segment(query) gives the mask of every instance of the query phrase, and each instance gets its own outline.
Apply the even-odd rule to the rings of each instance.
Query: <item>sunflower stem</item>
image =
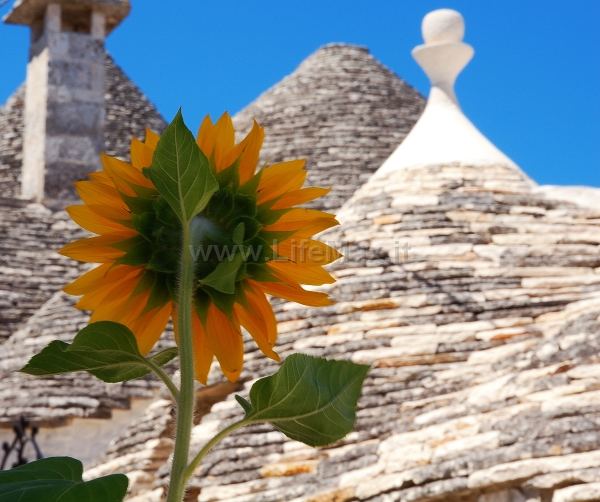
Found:
[[[194,366],[192,336],[192,313],[194,262],[190,247],[190,226],[188,222],[183,224],[182,250],[180,267],[177,311],[179,340],[178,341],[180,366],[180,388],[177,403],[177,418],[175,443],[167,502],[182,502],[185,491],[185,471],[187,467],[193,422],[194,404]]]

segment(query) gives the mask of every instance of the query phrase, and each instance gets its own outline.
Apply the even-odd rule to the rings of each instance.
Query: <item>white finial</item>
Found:
[[[429,45],[441,43],[457,43],[462,42],[465,30],[463,17],[460,13],[451,9],[440,9],[431,12],[426,15],[422,22],[422,35],[425,42]]]
[[[469,121],[460,108],[454,92],[454,85],[457,77],[474,55],[474,49],[463,41],[465,27],[463,18],[460,13],[450,9],[440,9],[428,13],[424,18],[422,24],[422,34],[425,43],[414,48],[412,54],[431,81],[431,90],[425,111],[408,136],[378,170],[378,174],[384,174],[407,167],[459,163],[477,166],[482,165],[507,165],[519,169],[510,159],[499,150]]]
[[[471,46],[462,42],[465,30],[463,16],[459,13],[450,9],[440,9],[428,13],[424,18],[422,24],[422,32],[425,44],[413,48],[412,55],[430,79],[432,85],[441,88],[452,100],[456,101],[454,90],[454,84],[458,75],[474,55],[474,51]]]

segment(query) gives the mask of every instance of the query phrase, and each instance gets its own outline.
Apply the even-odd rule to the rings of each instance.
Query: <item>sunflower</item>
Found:
[[[220,185],[203,211],[192,220],[193,250],[195,257],[194,282],[193,339],[196,378],[204,384],[215,356],[225,376],[232,382],[239,377],[243,363],[243,326],[267,357],[279,360],[274,348],[277,336],[276,320],[268,296],[274,296],[311,306],[324,306],[332,303],[325,293],[306,290],[301,285],[320,285],[334,282],[333,277],[322,267],[341,256],[334,249],[313,238],[314,234],[338,224],[333,214],[297,206],[325,195],[329,189],[303,186],[306,178],[305,161],[295,160],[273,164],[256,171],[264,135],[263,129],[256,121],[246,137],[237,144],[231,117],[225,113],[215,124],[206,116],[198,132],[197,143]],[[131,143],[131,163],[105,155],[101,157],[103,169],[90,175],[88,180],[77,182],[75,187],[84,204],[67,207],[70,217],[83,228],[97,235],[70,243],[59,251],[74,260],[99,264],[64,288],[67,293],[81,297],[76,305],[79,309],[91,311],[91,321],[111,320],[128,326],[134,334],[141,352],[147,354],[153,347],[172,317],[177,340],[176,309],[177,275],[182,237],[181,223],[145,172],[151,164],[159,139],[157,133],[147,130],[145,140],[133,139]]]

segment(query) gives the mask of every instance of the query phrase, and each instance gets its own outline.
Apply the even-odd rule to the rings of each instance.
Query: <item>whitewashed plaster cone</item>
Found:
[[[456,163],[479,166],[492,165],[502,165],[509,166],[520,171],[517,165],[480,132],[470,120],[463,114],[455,94],[454,87],[457,77],[473,57],[475,49],[462,41],[465,30],[464,20],[459,12],[449,9],[439,9],[428,13],[424,18],[422,24],[422,34],[425,43],[414,48],[411,54],[429,78],[431,83],[431,89],[425,111],[410,133],[401,144],[383,164],[375,176],[386,175],[401,168]],[[535,184],[522,173],[529,183]]]

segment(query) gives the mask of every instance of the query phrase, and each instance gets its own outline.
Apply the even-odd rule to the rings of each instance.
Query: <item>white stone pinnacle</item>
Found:
[[[428,13],[424,18],[422,24],[422,34],[425,43],[414,48],[411,54],[429,78],[431,83],[431,90],[425,111],[408,136],[379,169],[378,174],[386,174],[405,167],[436,165],[455,163],[474,165],[506,165],[519,169],[514,162],[490,142],[471,122],[462,112],[454,91],[454,85],[457,77],[472,58],[474,53],[473,48],[462,41],[465,30],[462,14],[450,9],[440,9]]]

